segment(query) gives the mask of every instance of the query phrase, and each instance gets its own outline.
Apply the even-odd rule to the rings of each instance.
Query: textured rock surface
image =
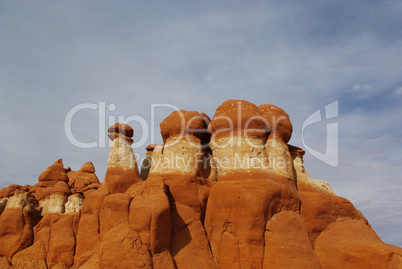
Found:
[[[197,178],[202,169],[202,162],[205,152],[202,147],[202,141],[206,139],[206,134],[205,117],[194,111],[186,111],[182,110],[173,113],[169,116],[160,124],[162,136],[165,142],[165,146],[157,146],[153,149],[151,170],[147,181],[153,178],[161,177],[168,188],[168,193],[170,209],[171,231],[171,236],[170,251],[176,264],[177,268],[215,268],[215,263],[209,245],[202,222],[202,202],[200,199],[199,192],[202,188],[201,184],[202,180]]]
[[[33,228],[35,225],[37,220],[33,209],[29,200],[29,193],[23,192],[19,193],[15,192],[13,196],[9,197],[7,204],[3,212],[0,216],[0,256],[5,256],[9,258],[21,250],[30,246],[33,242]]]
[[[42,241],[37,242],[31,246],[17,253],[17,254],[13,256],[12,261],[13,268],[24,269],[46,269],[48,268],[46,262],[46,250],[44,245]],[[4,268],[2,267],[0,266],[0,268]]]
[[[82,166],[80,170],[68,172],[67,175],[69,179],[68,185],[69,185],[73,194],[78,193],[85,197],[91,193],[99,188],[100,183],[95,173],[95,168],[91,162],[87,162]]]
[[[286,112],[274,105],[257,105],[241,100],[228,100],[218,107],[212,121],[207,115],[193,111],[175,111],[160,124],[164,145],[148,145],[147,152],[148,167],[143,163],[141,177],[132,147],[134,131],[129,125],[116,123],[107,130],[112,141],[105,180],[100,184],[92,162],[86,162],[77,172],[63,166],[62,160],[58,160],[39,175],[38,183],[33,186],[13,184],[0,190],[0,268],[152,268],[156,269],[193,268],[402,268],[402,249],[382,242],[361,213],[346,199],[336,195],[327,182],[313,179],[303,166],[303,149],[287,144],[292,134],[292,125]]]
[[[132,185],[138,182],[143,181],[139,173],[137,161],[136,161],[133,150],[130,145],[126,139],[120,137],[116,137],[112,143],[110,152],[108,160],[108,168],[105,177],[105,184],[109,188],[111,193],[120,193],[124,192]]]
[[[330,225],[317,239],[315,243],[315,250],[323,268],[401,268],[402,256],[402,249],[391,245],[384,244],[376,234],[363,220],[340,219]]]
[[[114,141],[115,138],[119,137],[127,141],[130,145],[133,143],[133,139],[132,138],[134,134],[134,130],[129,126],[125,124],[121,124],[117,123],[113,125],[108,129],[109,135],[108,135],[111,140]]]
[[[251,173],[256,174],[267,174],[268,170],[268,161],[264,146],[267,138],[267,134],[268,126],[267,121],[260,113],[256,105],[246,101],[240,100],[228,100],[218,107],[214,116],[209,125],[209,130],[212,135],[210,144],[217,167],[219,177],[227,175],[232,175],[247,174]]]
[[[269,165],[272,170],[276,173],[280,174],[293,179],[293,175],[292,158],[288,148],[287,143],[290,140],[293,129],[289,116],[285,111],[278,107],[270,104],[266,104],[264,105],[260,105],[258,108],[261,114],[265,117],[268,122],[270,133],[267,141],[265,146],[265,150],[269,160]]]
[[[321,268],[319,261],[314,251],[302,216],[296,212],[286,211],[282,211],[274,216],[267,222],[265,233],[264,235],[265,239],[264,261],[263,268],[291,268],[296,266],[298,268]]]
[[[63,181],[68,182],[68,178],[66,174],[66,170],[64,169],[62,160],[61,159],[57,160],[54,164],[50,166],[43,172],[39,175],[39,182],[47,181],[54,182]]]

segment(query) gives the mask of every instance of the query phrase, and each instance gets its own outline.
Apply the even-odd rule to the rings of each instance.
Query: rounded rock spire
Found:
[[[269,124],[270,132],[271,130],[270,138],[276,139],[280,139],[286,143],[290,140],[293,131],[292,124],[290,120],[289,115],[282,109],[274,105],[268,104],[264,104],[257,107],[259,112],[266,118]]]

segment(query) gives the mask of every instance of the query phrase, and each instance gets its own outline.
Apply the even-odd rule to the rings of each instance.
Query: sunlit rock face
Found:
[[[138,168],[138,164],[131,146],[133,142],[131,137],[133,134],[132,128],[124,124],[115,124],[109,128],[109,138],[113,141],[110,150],[108,161],[108,168],[105,177],[104,184],[107,186],[111,193],[123,193],[131,186],[136,183],[142,181]]]
[[[47,168],[38,176],[38,183],[32,186],[13,184],[0,190],[0,268],[152,268],[157,269],[218,268],[222,269],[247,268],[402,268],[402,248],[384,244],[371,227],[365,217],[347,199],[337,196],[326,181],[311,179],[303,164],[304,150],[288,144],[293,129],[287,112],[273,105],[257,105],[241,100],[228,100],[218,107],[212,120],[204,113],[180,110],[173,112],[160,123],[163,145],[147,145],[146,163],[142,162],[140,174],[132,147],[134,130],[124,123],[113,124],[108,130],[111,143],[107,172],[101,184],[98,179],[93,162],[85,162],[77,172],[64,167],[61,158]]]
[[[173,112],[160,124],[162,137],[164,141],[164,145],[155,146],[152,153],[152,164],[150,173],[153,175],[180,175],[192,177],[195,177],[202,164],[201,163],[204,153],[202,146],[202,139],[207,135],[208,135],[205,124],[205,120],[201,114],[195,111],[188,111],[181,110]]]
[[[210,174],[204,174],[204,161],[208,159],[208,149],[204,146],[208,144],[210,135],[207,130],[209,119],[206,115],[195,111],[188,111],[180,110],[171,113],[160,125],[164,145],[159,145],[154,148],[152,154],[152,166],[147,181],[154,178],[162,177],[169,190],[169,195],[172,229],[170,251],[177,268],[216,268],[215,264],[202,223],[211,182],[208,179]]]
[[[313,187],[328,192],[333,195],[335,195],[335,194],[332,188],[329,184],[329,183],[323,180],[316,180],[312,179],[310,175],[306,170],[304,167],[303,162],[303,157],[305,153],[305,151],[300,148],[289,145],[289,149],[292,157],[294,177],[298,183],[304,183],[308,184]]]
[[[293,130],[291,122],[288,115],[285,111],[278,107],[270,104],[266,104],[264,105],[260,105],[258,108],[261,114],[265,117],[268,122],[270,131],[267,141],[265,145],[265,150],[268,157],[270,167],[274,172],[294,180],[293,175],[292,160],[287,143],[289,142]]]
[[[100,184],[99,180],[95,173],[95,168],[92,162],[87,162],[77,171],[71,171],[67,173],[69,180],[68,184],[71,190],[71,194],[79,194],[85,197],[91,193],[99,188]]]
[[[209,127],[212,134],[210,145],[217,164],[218,181],[211,189],[208,200],[205,222],[205,227],[212,252],[220,268],[262,268],[263,264],[265,248],[264,236],[267,222],[273,215],[283,210],[287,210],[295,212],[299,210],[300,202],[295,184],[270,167],[266,147],[267,136],[269,132],[268,120],[260,113],[257,106],[248,102],[239,100],[230,100],[225,102],[217,109]]]
[[[269,169],[267,156],[264,147],[267,137],[268,124],[264,117],[260,113],[256,105],[246,101],[240,100],[228,100],[218,107],[214,116],[209,125],[209,130],[212,135],[210,144],[217,167],[218,176],[222,177],[230,175],[249,174],[267,174]]]

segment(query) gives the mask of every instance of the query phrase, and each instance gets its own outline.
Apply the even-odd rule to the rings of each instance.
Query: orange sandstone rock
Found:
[[[259,105],[258,108],[259,112],[267,119],[270,131],[270,136],[274,139],[281,140],[286,143],[290,140],[293,129],[289,116],[284,110],[276,106],[269,104]]]
[[[87,262],[87,261],[93,254],[97,245],[101,243],[100,236],[100,224],[99,213],[104,199],[110,192],[107,187],[101,187],[96,191],[92,193],[86,197],[82,206],[81,216],[79,226],[77,237],[76,251],[75,256],[75,265],[80,266]]]
[[[207,115],[193,111],[175,111],[160,124],[165,145],[151,145],[147,147],[147,157],[150,161],[149,171],[140,178],[137,163],[131,145],[134,132],[128,125],[116,123],[108,129],[112,141],[105,180],[100,184],[91,161],[86,163],[77,172],[65,167],[60,159],[39,175],[39,182],[33,186],[11,185],[0,190],[0,268],[152,268],[156,269],[195,268],[402,268],[402,248],[384,244],[374,232],[362,214],[347,200],[336,195],[326,181],[313,180],[303,165],[303,150],[287,144],[293,131],[287,112],[273,105],[256,106],[246,101],[228,100],[218,108],[211,121]],[[282,158],[285,166],[277,167],[275,163]]]
[[[69,180],[68,184],[70,187],[72,193],[78,193],[84,196],[84,197],[88,195],[92,192],[98,189],[100,185],[100,183],[95,173],[95,169],[92,162],[87,162],[82,166],[80,170],[67,173]]]
[[[164,143],[166,143],[169,138],[182,137],[190,136],[198,138],[206,133],[205,126],[202,115],[195,111],[178,110],[173,112],[166,118],[160,123],[161,133]]]
[[[273,105],[268,104],[264,105],[260,105],[258,108],[260,112],[266,119],[268,121],[270,132],[268,139],[265,145],[265,149],[267,156],[269,160],[269,165],[273,172],[280,174],[294,180],[294,178],[291,153],[290,154],[288,145],[286,143],[290,140],[293,128],[288,114],[280,108]]]
[[[169,190],[168,194],[170,207],[171,232],[170,251],[176,264],[177,268],[215,268],[216,265],[212,256],[202,223],[202,207],[198,191],[200,186],[197,177],[202,169],[202,161],[205,153],[202,147],[201,142],[206,132],[206,124],[203,116],[197,112],[180,110],[174,112],[161,123],[161,133],[165,143],[164,145],[155,147],[152,153],[152,166],[147,181],[162,177]]]
[[[367,223],[362,220],[346,218],[340,219],[330,225],[327,229],[319,235],[314,245],[316,254],[320,261],[322,268],[401,268],[402,262],[402,249],[391,245],[384,244],[371,227]]]
[[[32,245],[33,241],[33,228],[36,224],[36,219],[29,201],[29,193],[23,192],[19,193],[15,193],[12,197],[9,198],[6,206],[3,212],[0,216],[0,256],[5,256],[10,258],[19,251]]]
[[[281,211],[280,213],[273,215],[271,219],[267,222],[265,234],[264,233],[265,240],[264,259],[263,268],[291,268],[295,266],[299,268],[321,268],[320,263],[315,253],[308,235],[308,232],[304,223],[303,218],[300,214],[290,211]]]
[[[340,218],[347,217],[353,219],[361,220],[367,224],[368,222],[361,213],[361,212],[356,209],[351,202],[344,198],[332,194],[320,188],[317,188],[305,182],[299,182],[298,185],[301,202],[301,214],[303,215],[311,240],[313,244],[318,235],[323,231],[333,222]]]
[[[42,241],[37,241],[36,243],[29,247],[19,252],[15,255],[13,256],[12,261],[13,268],[24,269],[46,269],[48,268],[46,262],[46,254],[47,256],[46,250]],[[4,268],[2,267],[0,265],[0,268]]]
[[[127,141],[130,145],[133,143],[133,139],[132,138],[134,134],[134,133],[133,129],[129,126],[125,124],[123,124],[116,123],[110,127],[109,128],[108,130],[109,134],[108,136],[113,142],[116,137],[119,137]]]
[[[273,215],[283,210],[296,211],[300,210],[300,201],[294,181],[269,169],[265,146],[268,128],[267,119],[261,115],[257,107],[249,102],[230,100],[222,104],[217,110],[210,124],[210,129],[212,133],[212,139],[210,143],[214,158],[218,160],[218,181],[212,188],[209,195],[206,211],[205,227],[213,254],[218,263],[220,268],[262,268],[264,259],[264,234],[267,222]],[[237,163],[237,158],[243,161]],[[234,127],[227,123],[233,123]],[[228,164],[222,161],[228,160]],[[219,134],[221,132],[226,135]]]
[[[139,173],[138,165],[134,155],[133,149],[130,147],[131,143],[127,141],[128,140],[119,136],[114,138],[112,143],[108,160],[108,168],[106,173],[104,182],[107,186],[111,193],[122,193],[126,191],[130,186],[138,182],[143,181]],[[127,130],[129,127],[123,127]]]
[[[39,175],[39,182],[48,181],[63,181],[68,182],[68,178],[66,174],[66,172],[63,166],[63,163],[61,159],[57,160],[54,164],[50,166],[43,172]]]
[[[268,123],[264,117],[260,113],[256,105],[244,100],[227,100],[222,105],[217,108],[214,116],[209,124],[209,130],[213,138],[229,136],[231,134],[235,136],[243,136],[260,138],[266,140],[267,135]]]
[[[108,168],[106,172],[104,184],[105,183],[109,189],[111,193],[122,193],[126,191],[130,186],[138,182],[143,181],[139,173],[137,161],[135,158],[133,150],[130,145],[132,144],[125,138],[120,137],[122,136],[118,136],[113,139],[108,160]],[[122,127],[125,131],[125,133],[132,134],[128,131],[131,127],[127,126],[123,126],[123,128],[121,123],[119,126],[119,131]],[[111,127],[113,131],[117,128],[116,124]]]

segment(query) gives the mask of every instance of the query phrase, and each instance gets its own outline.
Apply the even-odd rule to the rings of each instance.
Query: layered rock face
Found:
[[[209,119],[195,111],[187,111],[182,110],[174,112],[160,123],[162,137],[164,141],[164,145],[156,146],[153,151],[152,156],[152,163],[149,175],[147,181],[159,177],[163,179],[169,190],[170,218],[172,227],[171,234],[170,251],[174,259],[177,268],[214,268],[215,264],[202,223],[206,205],[205,201],[210,187],[210,182],[208,178],[199,177],[203,174],[204,167],[203,162],[207,149],[202,147],[202,143],[209,138],[206,123]]]
[[[220,178],[233,175],[250,174],[249,173],[266,175],[268,171],[268,161],[264,145],[267,139],[267,130],[269,130],[268,124],[266,120],[260,113],[256,105],[246,101],[238,100],[228,100],[217,108],[215,115],[209,125],[209,130],[212,135],[210,144],[217,167]]]
[[[222,104],[217,110],[210,124],[212,135],[211,147],[217,164],[218,180],[212,188],[208,200],[205,223],[205,227],[214,257],[220,268],[262,268],[264,259],[265,243],[264,237],[268,220],[284,209],[294,212],[300,211],[300,200],[293,178],[287,178],[269,166],[269,161],[265,148],[269,127],[265,118],[254,104],[245,101],[229,100]]]
[[[77,172],[64,167],[62,160],[58,160],[39,175],[38,183],[33,186],[12,185],[0,190],[0,268],[248,268],[402,268],[402,249],[383,243],[360,212],[347,200],[336,195],[328,183],[322,180],[313,180],[303,165],[304,150],[288,144],[292,131],[292,125],[288,114],[278,107],[267,104],[257,106],[244,100],[228,100],[218,107],[212,120],[203,113],[181,110],[173,112],[160,125],[164,145],[149,145],[140,173],[132,147],[134,131],[129,125],[117,123],[109,128],[109,137],[112,141],[105,178],[100,184],[91,161],[86,163]]]
[[[289,116],[285,111],[278,107],[270,104],[266,104],[264,105],[260,105],[258,108],[261,114],[267,119],[270,131],[265,147],[266,153],[269,159],[269,166],[275,173],[280,174],[288,178],[293,178],[293,174],[292,159],[287,144],[290,140],[293,129]]]

